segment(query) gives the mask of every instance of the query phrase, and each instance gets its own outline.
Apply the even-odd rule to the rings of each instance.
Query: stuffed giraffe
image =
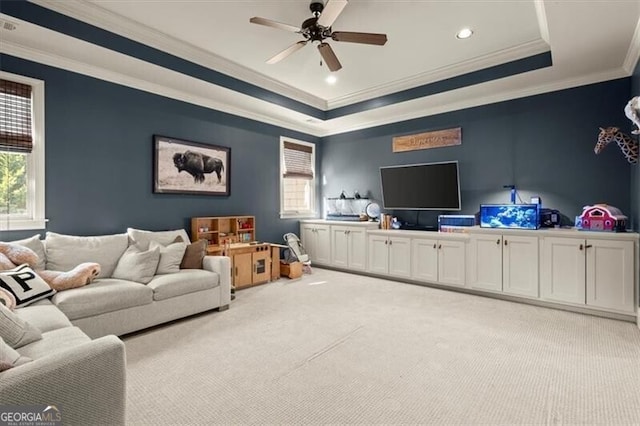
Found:
[[[616,142],[622,151],[628,162],[632,164],[638,164],[639,146],[638,142],[633,140],[630,136],[619,131],[619,128],[615,127],[609,127],[607,128],[600,128],[600,132],[597,143],[594,149],[595,154],[599,154],[610,142]]]

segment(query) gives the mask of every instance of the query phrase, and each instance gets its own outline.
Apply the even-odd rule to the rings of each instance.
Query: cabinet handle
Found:
[[[434,242],[433,248],[436,249],[437,247],[437,246]]]
[[[508,244],[508,240],[505,239],[504,241],[504,245],[507,246]]]
[[[496,242],[497,245],[500,245],[500,240],[499,238]]]
[[[588,249],[589,248],[594,247],[592,245],[588,244],[584,247]]]
[[[438,249],[442,249],[442,245],[440,243],[438,246]]]
[[[584,248],[583,244],[580,244],[579,246],[579,250],[582,251]]]
[[[385,245],[386,245],[390,242],[388,240],[385,240]]]
[[[350,230],[345,231],[348,233],[346,234],[350,234]]]
[[[236,265],[235,270],[235,276],[239,275],[238,274],[238,268]]]

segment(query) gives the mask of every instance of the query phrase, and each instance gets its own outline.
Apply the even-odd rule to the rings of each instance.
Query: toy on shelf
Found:
[[[583,230],[599,231],[620,232],[625,232],[628,218],[624,215],[620,209],[606,204],[597,204],[590,206],[585,206],[581,215],[576,217],[575,224],[576,228]]]

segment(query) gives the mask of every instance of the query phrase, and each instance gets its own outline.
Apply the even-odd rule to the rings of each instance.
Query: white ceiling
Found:
[[[297,34],[249,23],[250,17],[257,16],[298,26],[311,15],[308,0],[254,1],[179,1],[31,0],[37,4],[321,109],[329,109],[433,82],[548,51],[552,52],[553,66],[505,78],[324,121],[274,104],[138,60],[5,15],[0,16],[19,25],[16,31],[2,31],[0,51],[164,95],[320,136],[586,84],[631,75],[640,54],[640,1],[487,1],[351,0],[332,27],[334,31],[386,32],[389,40],[384,47],[329,41],[343,65],[333,86],[323,81],[329,73],[314,45],[309,45],[277,64],[266,65],[267,59],[303,37]],[[466,25],[474,30],[474,37],[458,41],[454,34]]]

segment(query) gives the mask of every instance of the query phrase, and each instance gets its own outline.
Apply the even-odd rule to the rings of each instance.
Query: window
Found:
[[[315,188],[316,184],[315,173],[315,145],[311,143],[280,137],[281,188],[281,218],[311,217],[315,215]]]
[[[43,229],[45,225],[44,210],[44,81],[37,80],[0,71],[0,230],[12,230]]]

